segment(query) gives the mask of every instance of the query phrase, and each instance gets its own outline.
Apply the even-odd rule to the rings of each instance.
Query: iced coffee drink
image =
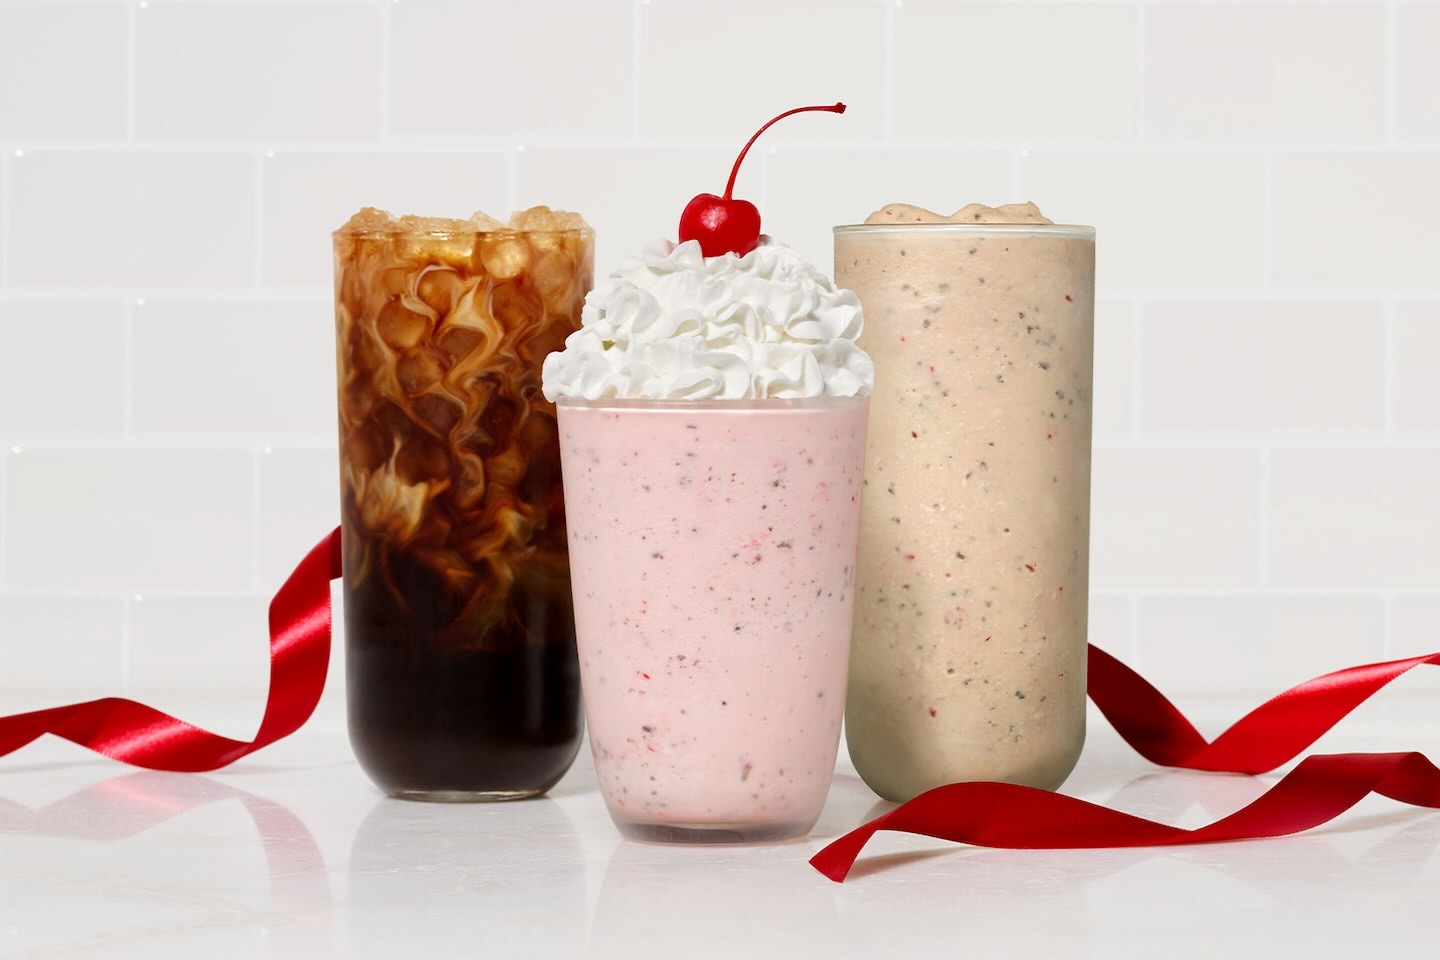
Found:
[[[805,834],[818,817],[830,784],[840,735],[853,599],[871,362],[853,343],[862,326],[858,302],[784,246],[766,242],[744,255],[703,256],[698,244],[662,241],[624,262],[588,299],[582,329],[545,366],[545,389],[558,403],[586,717],[602,795],[617,826],[630,838],[698,842],[776,840]]]
[[[1030,204],[991,208],[974,205],[946,218],[905,204],[885,207],[861,225],[836,228],[836,281],[858,292],[868,320],[863,344],[876,363],[846,728],[850,755],[863,779],[884,798],[901,801],[937,785],[964,780],[1000,780],[1054,789],[1077,761],[1084,737],[1094,268],[1093,229],[1053,224]]]
[[[503,224],[480,215],[467,221],[392,216],[363,210],[335,234],[340,441],[348,713],[351,741],[363,769],[380,788],[394,796],[422,799],[507,799],[543,793],[564,774],[576,754],[582,729],[555,409],[540,392],[540,364],[578,325],[580,308],[592,278],[593,234],[577,215],[535,208]]]

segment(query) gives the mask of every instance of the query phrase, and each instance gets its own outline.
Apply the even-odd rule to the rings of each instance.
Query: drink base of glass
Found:
[[[393,789],[387,791],[387,795],[395,799],[426,802],[449,803],[475,803],[502,802],[527,799],[540,796],[546,792],[547,787],[523,790],[464,790],[442,789]]]
[[[779,823],[772,822],[750,823],[688,823],[684,822],[626,821],[613,818],[620,832],[626,839],[650,843],[706,845],[771,843],[802,838],[809,833],[814,824],[814,819]]]

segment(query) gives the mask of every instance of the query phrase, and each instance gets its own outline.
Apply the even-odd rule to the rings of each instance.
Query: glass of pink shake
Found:
[[[628,260],[586,300],[580,329],[545,363],[544,392],[557,403],[581,676],[588,729],[602,795],[621,833],[634,839],[689,842],[754,842],[804,836],[819,817],[831,780],[839,741],[848,667],[871,364],[853,341],[862,328],[858,301],[783,246],[765,242],[747,254],[705,257],[698,244],[661,241]]]

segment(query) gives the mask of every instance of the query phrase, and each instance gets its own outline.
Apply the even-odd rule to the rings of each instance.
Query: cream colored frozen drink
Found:
[[[863,344],[876,363],[877,380],[872,402],[846,736],[857,771],[883,797],[900,801],[947,782],[995,779],[1053,789],[1065,779],[1078,758],[1084,736],[1094,271],[1094,229],[1051,224],[1032,204],[965,208],[948,217],[898,203],[875,213],[864,224],[835,230],[836,280],[859,294],[868,320]]]
[[[849,652],[871,363],[854,342],[862,327],[858,302],[784,246],[763,241],[746,255],[703,256],[698,242],[658,242],[625,262],[587,298],[580,329],[545,363],[544,392],[557,401],[577,632],[587,725],[602,795],[621,833],[637,839],[701,842],[772,840],[804,835],[816,821],[830,785],[840,734]]]

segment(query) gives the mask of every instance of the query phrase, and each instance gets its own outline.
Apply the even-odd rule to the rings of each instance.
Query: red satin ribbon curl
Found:
[[[0,718],[0,757],[47,733],[51,733],[109,757],[148,769],[189,772],[207,771],[222,767],[294,732],[309,718],[320,698],[327,671],[331,634],[330,580],[341,576],[340,532],[338,528],[312,549],[275,595],[269,608],[271,662],[269,695],[256,738],[248,743],[214,734],[132,700],[112,697]]]
[[[1171,845],[1276,837],[1299,832],[1329,821],[1373,792],[1413,805],[1440,808],[1440,771],[1420,752],[1318,755],[1307,757],[1263,795],[1231,815],[1191,831],[1130,815],[1068,796],[1019,785],[994,782],[955,783],[931,789],[831,843],[812,858],[810,864],[830,879],[843,883],[867,841],[879,830],[907,832],[982,846],[1016,849],[1061,849]],[[1121,736],[1144,757],[1160,765],[1208,771],[1260,774],[1289,761],[1387,683],[1421,664],[1440,665],[1439,654],[1343,669],[1300,684],[1262,704],[1209,743],[1155,687],[1093,644],[1089,648],[1087,693]]]
[[[1299,832],[1330,820],[1373,792],[1416,806],[1440,808],[1440,771],[1422,753],[1322,754],[1304,759],[1262,796],[1230,815],[1193,831],[1159,823],[1064,795],[1011,784],[991,782],[954,783],[928,791],[827,845],[809,862],[837,883],[845,879],[868,840],[879,830],[902,831],[984,846],[1023,849],[1157,846],[1274,837]],[[0,757],[49,732],[117,760],[152,769],[193,772],[222,767],[296,731],[311,715],[324,686],[331,639],[330,582],[341,575],[340,531],[336,530],[312,549],[275,596],[269,609],[272,683],[256,739],[244,742],[216,735],[131,700],[108,698],[0,718]],[[1288,762],[1386,684],[1418,665],[1440,665],[1440,654],[1338,670],[1285,691],[1251,712],[1209,743],[1169,700],[1137,674],[1100,649],[1090,645],[1088,694],[1124,739],[1143,756],[1157,764],[1196,770],[1259,774]]]

